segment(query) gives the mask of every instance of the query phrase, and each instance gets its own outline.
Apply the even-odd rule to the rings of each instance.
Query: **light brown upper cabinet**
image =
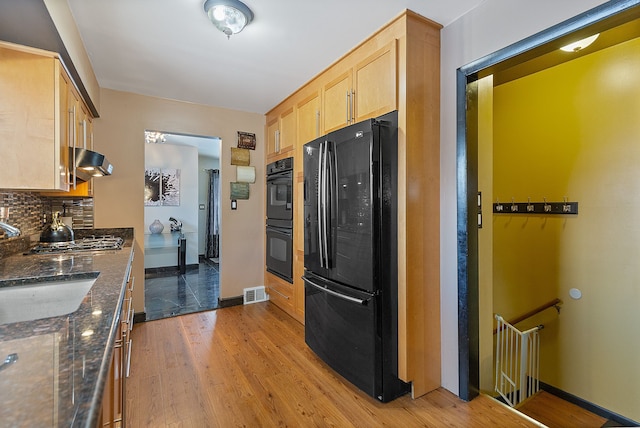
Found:
[[[67,143],[68,148],[81,148],[93,150],[93,119],[88,109],[70,78],[64,73],[60,76],[64,81],[64,86],[67,92],[61,91],[61,100],[60,107],[64,117],[61,130]],[[68,191],[56,191],[40,192],[41,195],[51,197],[88,197],[93,196],[93,179],[85,182],[77,180],[73,174],[69,178],[69,182]],[[70,168],[75,164],[75,151],[69,151],[67,148],[68,157],[68,164]]]
[[[267,151],[266,156],[270,161],[276,158],[282,157],[293,150],[296,139],[296,117],[294,107],[286,109],[274,118],[267,121]]]
[[[300,148],[305,144],[321,135],[320,110],[320,95],[318,91],[311,92],[312,93],[297,104],[297,144]],[[297,149],[295,153],[299,153]]]
[[[397,109],[397,64],[396,41],[395,39],[356,63],[341,74],[327,83],[323,88],[323,134],[332,131],[368,118],[372,118]],[[358,51],[351,55],[356,59]]]
[[[0,157],[0,184],[2,188],[21,190],[69,190],[69,175],[68,171],[70,139],[68,129],[70,119],[66,113],[68,85],[70,81],[63,66],[55,54],[30,48],[24,48],[16,45],[0,43],[0,116],[0,141],[2,141],[3,153]]]
[[[328,83],[323,88],[323,104],[322,117],[324,118],[323,129],[323,135],[333,130],[341,128],[351,123],[351,102],[353,83],[351,68]]]

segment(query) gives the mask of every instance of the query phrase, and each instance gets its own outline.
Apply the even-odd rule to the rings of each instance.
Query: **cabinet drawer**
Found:
[[[268,273],[265,276],[266,288],[269,295],[269,299],[278,306],[287,311],[291,311],[293,308],[293,285]]]

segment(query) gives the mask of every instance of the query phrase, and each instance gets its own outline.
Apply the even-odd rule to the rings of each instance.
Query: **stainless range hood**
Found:
[[[105,156],[97,152],[82,148],[70,149],[71,160],[75,162],[75,168],[70,172],[78,180],[83,181],[87,181],[93,177],[97,177],[111,175],[113,170],[113,165],[107,160]]]

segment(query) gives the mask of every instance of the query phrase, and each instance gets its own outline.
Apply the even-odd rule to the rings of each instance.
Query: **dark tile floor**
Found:
[[[197,268],[188,268],[185,274],[180,274],[175,271],[171,272],[162,272],[146,273],[145,278],[145,309],[147,321],[155,320],[190,313],[218,308],[219,292],[219,264],[202,258]]]

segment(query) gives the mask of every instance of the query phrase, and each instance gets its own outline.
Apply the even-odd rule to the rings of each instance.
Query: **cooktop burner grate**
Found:
[[[118,250],[122,249],[124,242],[123,238],[117,237],[111,235],[103,236],[96,236],[92,236],[81,238],[74,241],[67,242],[45,243],[40,243],[31,249],[29,254],[54,253],[68,253],[86,251],[113,250]]]

